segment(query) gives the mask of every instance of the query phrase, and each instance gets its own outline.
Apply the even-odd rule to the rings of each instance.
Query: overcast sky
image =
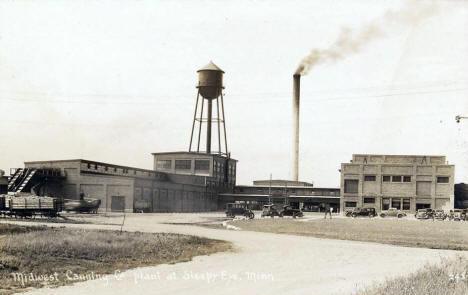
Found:
[[[456,182],[468,182],[468,120],[456,124],[454,117],[458,114],[468,115],[468,5],[466,1],[249,1],[0,1],[0,168],[22,167],[24,161],[79,158],[152,169],[152,152],[187,151],[196,96],[197,70],[211,60],[225,71],[225,102],[228,145],[233,158],[239,159],[237,175],[238,183],[249,184],[255,179],[292,177],[292,75],[300,62],[312,50],[330,48],[346,26],[351,40],[371,24],[377,27],[377,35],[334,61],[326,61],[312,68],[309,74],[302,77],[300,159],[300,180],[314,182],[316,186],[338,187],[340,162],[349,162],[353,153],[446,155],[449,162],[456,165]]]

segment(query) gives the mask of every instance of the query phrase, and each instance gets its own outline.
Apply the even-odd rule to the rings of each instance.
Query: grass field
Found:
[[[141,266],[147,266],[168,263],[174,263],[192,260],[194,256],[210,254],[221,251],[227,251],[231,249],[231,243],[185,235],[160,233],[156,234],[135,232],[99,231],[90,230],[38,227],[28,227],[4,224],[0,224],[0,294],[8,294],[24,290],[29,287],[41,287],[47,285],[57,286],[77,282],[70,280],[70,274],[108,274]],[[20,274],[28,276],[32,273],[37,280],[19,280]]]
[[[468,250],[468,222],[421,221],[402,219],[383,219],[377,218],[373,219],[365,218],[359,219],[347,218],[323,219],[308,221],[299,221],[291,219],[269,219],[241,220],[229,223],[244,230],[309,236],[321,238],[337,239],[383,243],[403,246],[431,248],[436,249]]]
[[[410,276],[393,279],[380,284],[375,285],[363,290],[359,290],[355,295],[399,295],[403,294],[408,295],[448,295],[464,295],[468,294],[468,261],[464,258],[460,256],[458,258],[443,260],[441,264],[435,265],[428,265]]]

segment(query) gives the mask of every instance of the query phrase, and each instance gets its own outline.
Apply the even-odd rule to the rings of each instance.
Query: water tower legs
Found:
[[[211,153],[211,144],[212,118],[212,100],[210,99],[208,99],[207,118],[207,127],[206,146],[206,151],[207,153]]]
[[[190,153],[192,150],[192,145],[195,144],[194,140],[194,136],[197,136],[196,140],[196,152],[201,152],[212,153],[212,136],[217,133],[218,139],[218,150],[213,153],[220,154],[228,154],[224,109],[224,105],[223,96],[213,99],[208,99],[200,98],[200,94],[197,94],[197,98],[193,120],[189,148]],[[206,123],[206,151],[200,151],[201,134],[204,132],[203,123]],[[224,136],[224,149],[222,146],[222,136]],[[207,104],[206,110],[204,110],[205,99]],[[213,103],[216,104],[213,111]],[[213,130],[213,126],[219,130]],[[198,122],[198,127],[196,127],[196,122]],[[201,103],[200,107],[197,105]]]

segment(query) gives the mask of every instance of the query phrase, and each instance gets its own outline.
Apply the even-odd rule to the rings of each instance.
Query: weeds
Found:
[[[31,282],[26,286],[22,286],[20,282],[13,280],[13,273],[20,273],[42,275],[58,274],[59,281],[52,285],[66,284],[66,272],[70,271],[74,273],[87,273],[92,272],[102,274],[113,273],[116,269],[120,271],[141,266],[155,265],[165,263],[174,263],[191,260],[194,256],[211,254],[220,251],[226,251],[230,249],[230,244],[226,242],[184,235],[163,233],[120,232],[114,231],[35,227],[28,227],[0,224],[0,280],[2,284],[0,288],[0,294],[7,294],[18,291],[25,287],[41,287],[45,283]]]
[[[399,295],[403,294],[408,295],[448,295],[464,295],[468,294],[468,262],[466,258],[460,256],[456,258],[443,259],[440,264],[434,265],[427,265],[417,272],[408,276],[390,279],[382,283],[376,284],[368,288],[363,289],[357,292],[356,295]]]

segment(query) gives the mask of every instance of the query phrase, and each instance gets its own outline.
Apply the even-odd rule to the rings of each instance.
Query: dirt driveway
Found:
[[[436,263],[440,258],[452,256],[456,253],[468,256],[468,252],[460,252],[402,247],[370,243],[273,234],[266,233],[213,229],[187,225],[169,225],[163,223],[183,223],[198,222],[207,218],[216,218],[215,214],[131,214],[126,217],[124,229],[131,231],[182,233],[232,241],[236,247],[236,252],[197,257],[190,262],[141,268],[116,274],[100,279],[80,283],[55,289],[36,289],[28,294],[156,294],[160,295],[167,294],[282,294],[352,294],[358,286],[363,286],[385,278],[414,271],[424,266],[426,262]],[[121,217],[116,216],[101,221],[108,225],[98,225],[82,224],[65,226],[93,228],[117,228],[116,224],[121,221]]]

